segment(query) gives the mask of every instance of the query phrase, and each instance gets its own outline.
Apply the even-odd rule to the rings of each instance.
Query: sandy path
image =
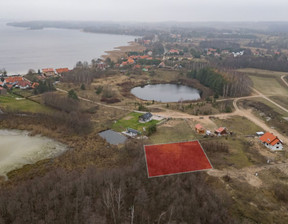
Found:
[[[108,105],[106,104],[94,101],[91,100],[86,98],[80,97],[78,96],[79,99],[87,102],[95,104],[106,107],[111,108],[122,110],[126,111],[130,111],[132,112],[133,110],[125,108],[126,107],[120,106]],[[64,93],[68,93],[68,91],[58,88],[56,88],[56,90]]]
[[[285,83],[288,88],[288,84],[286,80],[285,81],[285,76],[287,75],[282,75],[281,78],[284,83],[284,85]]]
[[[260,171],[267,170],[274,168],[278,168],[279,169],[288,175],[288,164],[286,163],[280,163],[278,164],[274,164],[268,165],[270,164],[259,166],[246,167],[242,169],[240,169],[232,168],[220,170],[214,169],[207,171],[208,174],[212,176],[219,177],[223,177],[227,175],[231,178],[235,178],[243,182],[247,182],[251,185],[255,187],[259,187],[263,184],[261,180],[258,176]],[[256,175],[257,172],[258,175]]]

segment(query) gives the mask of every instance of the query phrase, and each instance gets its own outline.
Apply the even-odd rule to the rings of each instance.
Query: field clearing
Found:
[[[274,96],[268,97],[272,100],[283,107],[287,109],[288,109],[288,95],[286,96]],[[288,116],[288,113],[280,109],[279,109],[279,113],[284,115],[287,116]],[[275,107],[276,107],[274,104],[273,110],[274,108]],[[280,111],[281,111],[283,112],[280,113]],[[276,109],[275,110],[276,112]]]
[[[225,160],[221,164],[228,164],[233,167],[237,168],[237,169],[250,166],[256,164],[262,163],[265,159],[254,149],[253,143],[256,139],[247,137],[247,136],[251,135],[255,135],[256,131],[261,131],[262,129],[250,121],[243,117],[238,116],[234,116],[230,118],[224,120],[216,119],[212,120],[220,126],[228,128],[228,130],[233,132],[232,136],[228,135],[227,137],[221,137],[216,140],[229,146],[229,153],[223,157],[219,156],[219,158],[214,158],[218,161],[220,157]],[[213,157],[210,158],[213,164]],[[220,164],[220,168],[224,166]],[[215,142],[215,139],[211,140]],[[216,163],[219,164],[219,162]]]
[[[152,145],[146,145],[145,148],[146,160],[147,164],[148,176],[152,177],[190,172],[203,170],[212,169],[212,166],[206,156],[201,146],[198,141],[192,141],[190,142],[184,142],[168,144]]]
[[[140,116],[144,114],[133,112],[131,113],[128,114],[128,115],[121,119],[117,121],[112,125],[112,129],[119,132],[125,131],[127,128],[131,128],[137,130],[141,132],[143,132],[143,128],[146,128],[146,130],[148,126],[155,124],[156,124],[160,121],[155,120],[151,120],[150,122],[145,123],[141,123],[138,121]]]
[[[256,133],[258,131],[262,129],[249,120],[247,118],[239,116],[234,116],[224,120],[220,119],[213,119],[214,122],[219,126],[226,127],[228,130],[233,132],[233,134],[240,135],[252,135]]]
[[[42,113],[53,112],[53,109],[50,108],[32,101],[24,98],[19,98],[21,97],[12,94],[8,94],[4,96],[0,96],[0,107],[4,109],[5,110],[13,112],[23,112],[38,113]]]
[[[287,95],[288,97],[288,88],[284,88],[279,82],[276,78],[268,77],[261,77],[250,75],[249,76],[250,78],[253,82],[255,90],[256,89],[265,95]]]
[[[238,72],[248,73],[253,75],[254,73],[255,75],[272,76],[270,75],[275,76],[288,75],[288,72],[282,72],[266,70],[251,68],[244,68],[242,69],[237,69]]]
[[[156,144],[174,142],[181,142],[190,140],[194,140],[196,139],[194,130],[192,130],[190,126],[183,120],[169,120],[169,121],[162,125],[158,127],[157,128],[157,132],[153,134],[153,135],[149,137],[150,141],[152,144]]]
[[[274,110],[276,112],[280,114],[285,117],[288,117],[288,113],[284,111],[283,110],[272,103],[263,98],[259,98],[261,97],[257,98],[253,98],[249,99],[249,101],[256,102],[260,102],[268,106]],[[286,97],[282,96],[284,97],[278,96],[274,96],[272,98],[272,96],[268,98],[270,98],[277,103],[284,107],[287,107],[288,104],[285,104],[285,101],[281,102],[279,102],[283,99],[281,98],[284,98],[288,100],[288,96]],[[275,100],[276,99],[278,100]]]

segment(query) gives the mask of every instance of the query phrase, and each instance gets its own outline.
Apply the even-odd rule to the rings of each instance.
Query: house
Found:
[[[57,70],[56,68],[56,72],[59,76],[60,75],[66,72],[69,72],[69,69],[67,68],[58,68]]]
[[[277,150],[281,150],[283,149],[283,145],[282,145],[283,143],[278,137],[273,135],[272,133],[267,132],[259,138],[262,143],[268,148],[275,151]]]
[[[130,136],[133,137],[137,136],[138,135],[142,133],[136,130],[131,128],[127,128],[127,132],[126,130],[125,134]]]
[[[178,55],[179,53],[179,51],[175,49],[170,49],[172,50],[169,50],[168,54],[174,55]]]
[[[144,123],[148,122],[152,120],[152,115],[149,111],[148,113],[146,113],[140,116],[139,118],[139,122]]]
[[[7,84],[11,84],[12,86],[16,85],[19,81],[23,81],[23,77],[21,76],[13,76],[5,78],[4,82],[7,86]]]
[[[7,94],[7,90],[5,88],[1,87],[0,88],[0,95],[4,95]]]
[[[195,131],[200,134],[204,134],[205,132],[205,131],[201,124],[196,124],[195,127]]]
[[[39,86],[39,83],[38,82],[34,82],[31,87],[34,89],[38,86]]]
[[[46,69],[42,69],[42,73],[46,76],[48,77],[56,75],[55,74],[54,69],[52,68],[44,68]]]
[[[31,87],[31,83],[30,82],[26,80],[21,80],[23,81],[18,81],[16,85],[14,86],[17,87],[21,89],[26,89]]]
[[[229,134],[227,132],[227,128],[225,127],[219,127],[219,128],[215,130],[215,134],[219,136]]]
[[[158,68],[165,68],[166,66],[164,62],[162,61],[158,66]]]

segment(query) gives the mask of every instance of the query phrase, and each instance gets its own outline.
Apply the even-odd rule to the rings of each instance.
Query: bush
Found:
[[[68,97],[75,100],[79,100],[78,99],[77,93],[73,90],[70,90],[68,93]]]
[[[157,131],[157,127],[156,124],[151,124],[153,125],[148,126],[147,131],[147,135],[149,136],[156,132]]]

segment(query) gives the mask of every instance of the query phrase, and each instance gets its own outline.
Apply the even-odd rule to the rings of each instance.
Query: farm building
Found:
[[[123,144],[124,144],[127,139],[126,137],[119,133],[111,130],[108,130],[104,131],[98,134],[109,143],[114,145]]]
[[[148,122],[152,120],[152,115],[149,111],[148,113],[146,113],[140,116],[139,118],[139,122],[144,123]]]
[[[272,150],[281,150],[283,149],[283,145],[282,145],[283,143],[278,137],[273,135],[272,133],[267,132],[259,138],[262,143],[268,148]]]
[[[134,137],[142,133],[136,130],[131,128],[127,128],[127,131],[124,133],[129,136]]]
[[[200,134],[204,134],[205,133],[205,129],[203,128],[201,124],[196,124],[195,127],[195,131]]]
[[[228,134],[227,129],[226,127],[219,127],[219,128],[215,130],[215,134],[220,136],[223,135],[224,135]]]

